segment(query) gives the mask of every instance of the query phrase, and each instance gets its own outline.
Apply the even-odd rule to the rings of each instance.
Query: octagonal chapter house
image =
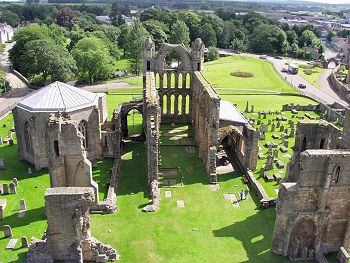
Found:
[[[83,139],[83,144],[86,151],[88,159],[91,161],[102,158],[101,131],[101,125],[107,119],[106,98],[105,93],[94,93],[87,91],[59,82],[55,82],[30,94],[20,101],[13,110],[18,145],[19,157],[20,160],[25,160],[34,165],[36,170],[39,170],[48,167],[48,144],[46,128],[51,115],[61,116],[69,116],[70,120],[77,124]]]

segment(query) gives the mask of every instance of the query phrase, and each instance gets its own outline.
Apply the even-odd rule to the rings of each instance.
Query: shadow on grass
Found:
[[[18,254],[16,255],[18,255],[18,259],[17,260],[8,262],[9,263],[23,263],[27,262],[27,252],[22,252]],[[24,249],[22,248],[18,248],[20,249],[15,249],[17,250]]]
[[[14,213],[9,216],[5,216],[4,220],[0,222],[3,225],[10,225],[12,229],[19,227],[25,226],[37,221],[46,220],[45,211],[44,207],[40,207],[40,208],[31,209],[26,211],[24,217],[20,218],[17,217],[18,213]]]

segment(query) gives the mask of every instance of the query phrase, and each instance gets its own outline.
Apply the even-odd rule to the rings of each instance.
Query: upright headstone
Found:
[[[288,134],[289,132],[288,128],[285,128],[284,133]]]
[[[10,192],[10,194],[16,194],[16,187],[14,183],[13,182],[9,184]]]
[[[272,144],[269,144],[268,147],[268,154],[271,155],[272,155],[273,150],[272,149]]]
[[[8,184],[3,184],[3,194],[6,194],[4,195],[9,194],[9,188]]]
[[[6,169],[5,168],[4,162],[3,158],[0,158],[0,170]]]
[[[32,175],[32,171],[30,167],[28,167],[28,172],[27,170],[28,175]]]
[[[260,140],[265,140],[266,137],[264,132],[260,132]]]
[[[8,137],[9,139],[13,139],[13,135],[12,131],[9,131],[8,133]]]
[[[14,140],[13,139],[9,139],[9,145],[14,145]]]
[[[273,155],[271,155],[269,154],[267,158],[266,163],[264,169],[267,170],[271,170],[273,169],[274,159]]]
[[[4,212],[3,207],[0,206],[0,220],[3,220],[4,218]]]
[[[251,105],[251,113],[254,113],[254,105]]]
[[[22,211],[26,211],[27,210],[26,203],[24,199],[21,199],[20,202],[20,210]]]
[[[249,105],[247,100],[245,111],[247,114],[249,111]]]
[[[268,121],[268,125],[271,125],[272,122],[270,118]]]
[[[271,127],[271,131],[272,133],[275,129],[275,123],[272,123]]]
[[[11,226],[7,225],[4,225],[3,227],[4,235],[6,238],[11,237],[12,237],[12,231]]]
[[[284,131],[284,126],[282,124],[280,127],[280,131],[279,129],[280,132]]]
[[[18,187],[18,182],[17,178],[13,178],[13,180],[12,180],[16,187],[17,185]]]
[[[289,142],[286,140],[285,142],[284,140],[284,145],[287,149],[289,145]]]
[[[26,237],[24,235],[21,239],[21,247],[23,248],[27,248],[28,246],[28,241]]]
[[[278,120],[276,127],[276,128],[280,128],[280,122]]]
[[[276,148],[273,152],[273,154],[274,158],[278,158],[279,150],[277,149]]]
[[[266,169],[262,168],[261,167],[259,175],[260,177],[264,177],[264,174],[265,170]]]
[[[0,137],[0,145],[4,144],[3,143],[3,140],[1,135]]]

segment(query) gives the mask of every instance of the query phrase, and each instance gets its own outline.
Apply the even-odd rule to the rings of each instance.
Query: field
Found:
[[[312,69],[312,74],[305,74],[304,69],[300,68],[298,72],[299,75],[313,85],[318,88],[322,87],[321,86],[319,81],[318,80],[320,76],[324,71],[324,69],[323,68],[315,67],[313,68]]]
[[[224,193],[236,194],[247,186],[241,182],[241,174],[234,172],[219,176],[220,189],[216,192],[211,189],[201,161],[198,157],[197,148],[195,153],[187,153],[184,146],[160,146],[162,167],[178,168],[180,172],[177,182],[183,181],[183,186],[161,188],[162,201],[159,213],[145,214],[140,210],[148,203],[147,188],[146,157],[144,143],[127,143],[123,149],[120,185],[119,184],[117,203],[119,211],[111,215],[91,215],[92,234],[101,241],[115,247],[121,255],[121,262],[236,262],[277,263],[290,262],[286,259],[273,255],[270,251],[275,212],[273,208],[262,210],[258,208],[258,202],[252,194],[248,199],[240,202],[238,208],[222,198]],[[36,172],[29,164],[17,159],[17,146],[0,145],[0,158],[4,158],[6,169],[0,172],[0,183],[8,183],[15,177],[20,180],[16,195],[0,196],[8,200],[5,212],[5,220],[0,222],[0,228],[7,224],[12,226],[14,237],[19,239],[24,235],[29,239],[33,236],[40,238],[47,225],[43,207],[44,203],[43,193],[50,185],[47,171]],[[287,85],[273,72],[264,71],[260,61],[256,60],[251,65],[261,67],[255,74],[255,80],[247,80],[246,85],[236,83],[242,80],[227,79],[221,75],[221,80],[216,76],[222,74],[228,62],[233,64],[235,58],[225,58],[221,64],[207,63],[209,70],[205,72],[206,76],[220,83],[221,87],[231,88],[219,90],[222,98],[236,104],[242,112],[248,100],[249,106],[254,104],[255,111],[264,110],[280,110],[283,103],[310,104],[314,101],[298,96],[283,96],[262,91],[266,89],[279,93],[283,88],[278,89],[275,85]],[[117,105],[141,96],[141,89],[119,89],[111,91],[107,96],[108,113],[110,117]],[[26,262],[26,249],[20,248],[20,239],[14,251],[4,250],[8,240],[0,234],[0,262]],[[98,167],[93,170],[93,178],[99,183],[100,199],[106,195],[105,182],[109,176],[108,171],[113,162],[110,158],[98,162]],[[12,114],[0,121],[0,134],[4,138],[13,124]],[[136,128],[132,131],[138,134],[141,117],[136,114],[128,116],[130,128]],[[176,139],[166,133],[169,127],[162,125],[161,143],[172,144]],[[28,210],[23,218],[17,218],[20,198],[26,200]],[[188,137],[193,142],[194,138],[190,126],[177,127],[180,134]],[[273,195],[275,186],[261,181],[268,193]],[[258,95],[248,90],[239,90],[240,85],[250,88],[259,87]],[[176,200],[184,200],[185,208],[177,208]],[[164,190],[171,190],[172,198],[164,198]],[[31,176],[26,175],[29,166],[34,172]],[[284,91],[291,88],[283,86]],[[251,63],[248,59],[246,63]],[[259,161],[259,166],[263,163]]]

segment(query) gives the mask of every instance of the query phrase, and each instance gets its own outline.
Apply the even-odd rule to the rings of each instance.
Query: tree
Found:
[[[71,29],[73,24],[73,20],[75,15],[74,10],[68,7],[64,7],[58,11],[60,12],[58,13],[56,18],[57,24],[63,27],[65,27]]]
[[[78,76],[79,81],[93,83],[98,80],[105,80],[109,78],[113,73],[114,68],[113,64],[113,60],[109,53],[109,51],[103,40],[99,39],[95,37],[86,37],[80,40],[79,40],[72,52],[73,57],[76,61]]]
[[[63,27],[59,26],[55,24],[52,24],[48,27],[49,31],[49,37],[54,40],[55,44],[65,47],[67,47],[68,43],[68,40],[66,36],[68,35],[68,31]]]
[[[4,10],[1,14],[0,18],[0,22],[2,23],[6,23],[11,26],[13,27],[17,26],[20,22],[20,17],[15,13],[9,10]]]
[[[334,37],[334,33],[332,31],[328,31],[327,37],[327,41],[330,42],[331,42],[333,37]]]
[[[209,47],[208,50],[208,55],[207,57],[209,61],[213,61],[219,59],[219,52],[217,48],[215,47]]]
[[[122,7],[120,7],[115,1],[112,5],[110,16],[111,22],[112,20],[112,25],[117,26],[119,26],[125,23],[125,21],[123,17],[123,11]]]
[[[290,45],[292,45],[294,43],[298,43],[298,36],[294,30],[288,30],[287,32],[286,30],[287,40]]]
[[[185,23],[181,21],[178,20],[173,24],[172,29],[170,35],[169,42],[175,44],[183,44],[186,46],[188,46],[190,42],[189,30]]]
[[[215,32],[211,24],[207,23],[201,27],[199,31],[199,35],[206,47],[207,46],[217,46],[217,37]]]
[[[313,43],[317,37],[311,30],[306,30],[302,32],[299,42],[300,42],[299,44],[301,47],[306,46],[313,46]]]
[[[20,66],[22,74],[28,77],[32,77],[37,75],[41,76],[44,84],[46,84],[48,80],[55,81],[57,80],[64,81],[71,77],[76,69],[75,62],[72,57],[69,53],[66,48],[55,44],[51,39],[39,39],[30,41],[25,44],[24,51],[20,59]]]
[[[261,53],[286,53],[288,45],[286,33],[282,29],[275,25],[262,24],[255,28],[250,37],[249,47],[252,52]]]
[[[143,56],[143,48],[146,40],[149,35],[146,29],[143,27],[141,22],[137,19],[134,24],[129,33],[126,37],[125,44],[125,54],[129,61],[132,72],[133,72],[137,75],[139,75],[141,69]]]
[[[11,50],[9,52],[9,58],[13,65],[14,69],[21,71],[20,68],[20,59],[24,52],[25,46],[26,43],[32,40],[44,39],[48,39],[50,38],[49,34],[48,27],[44,26],[34,25],[33,25],[21,28],[16,31],[14,37],[15,43]]]
[[[153,22],[154,20],[150,20],[142,23],[144,27],[148,32],[151,36],[153,40],[155,43],[156,48],[159,49],[164,42],[166,42],[167,38],[167,36],[166,34],[160,26]]]

